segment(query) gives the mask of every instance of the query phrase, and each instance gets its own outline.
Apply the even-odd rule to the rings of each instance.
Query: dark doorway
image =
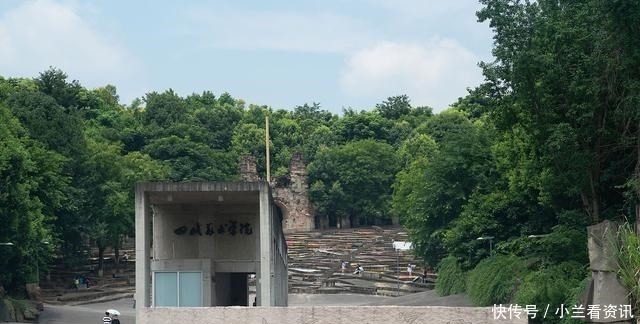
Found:
[[[249,306],[249,284],[248,286],[249,273],[218,273],[216,275],[216,306]]]

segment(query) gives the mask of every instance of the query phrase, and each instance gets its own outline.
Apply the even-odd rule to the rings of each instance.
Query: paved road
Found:
[[[465,295],[456,295],[444,297],[440,297],[433,291],[420,293],[398,297],[388,297],[369,295],[347,294],[289,294],[289,306],[355,306],[359,305],[378,306],[387,305],[410,306],[472,306]],[[121,313],[120,319],[122,324],[135,324],[135,311],[132,307],[132,299],[128,298],[109,302],[77,306],[55,305],[46,304],[45,308],[40,317],[40,323],[53,324],[83,324],[100,323],[105,310],[111,308],[118,309]]]
[[[109,302],[76,306],[57,305],[45,304],[45,310],[41,313],[39,323],[54,324],[81,324],[102,323],[101,319],[104,315],[104,310],[112,308],[121,312],[120,320],[122,324],[128,324],[135,323],[135,309],[132,308],[132,299],[128,298]]]

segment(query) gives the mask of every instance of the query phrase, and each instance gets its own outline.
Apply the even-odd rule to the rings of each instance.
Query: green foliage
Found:
[[[216,180],[220,181],[227,180],[236,173],[236,167],[237,159],[233,153],[224,152],[213,150],[205,145],[172,135],[172,136],[156,140],[146,146],[144,152],[148,154],[154,159],[163,161],[169,165],[171,170],[168,179],[175,181],[198,180]]]
[[[51,229],[54,219],[51,210],[60,207],[64,198],[60,189],[67,185],[69,179],[60,175],[65,159],[61,155],[47,150],[39,143],[28,138],[17,120],[4,105],[0,103],[0,180],[0,221],[4,224],[0,228],[0,242],[11,242],[14,246],[0,246],[0,284],[14,290],[26,282],[34,282],[36,266],[50,258],[50,251],[43,247],[42,241],[51,241],[53,233]]]
[[[345,115],[334,124],[336,134],[345,142],[355,141],[368,139],[372,139],[380,141],[385,141],[389,138],[393,123],[379,114],[378,112],[368,112],[364,111],[357,113],[354,111],[345,111]]]
[[[616,239],[612,245],[615,254],[615,258],[617,265],[617,274],[622,284],[628,289],[632,307],[637,314],[640,310],[640,235],[636,234],[630,223],[625,223],[619,227]]]
[[[594,223],[606,218],[617,217],[624,198],[613,190],[628,180],[631,170],[625,166],[635,165],[640,116],[637,109],[640,96],[640,72],[636,63],[640,52],[633,44],[638,44],[637,33],[622,22],[639,15],[640,7],[620,1],[605,2],[594,0],[574,2],[543,1],[527,2],[515,2],[507,0],[482,0],[484,8],[478,12],[479,21],[488,21],[494,30],[494,62],[482,64],[487,83],[480,93],[492,100],[491,115],[499,129],[505,130],[522,127],[530,138],[532,158],[540,173],[541,186],[551,191],[551,198],[565,192],[566,198],[552,203],[569,205],[561,208],[583,208],[590,222]]]
[[[512,255],[496,255],[485,259],[478,264],[468,275],[467,290],[469,297],[476,306],[489,306],[495,304],[508,304],[514,301],[515,294],[527,273],[525,260]]]
[[[453,256],[448,256],[441,261],[438,265],[438,276],[435,288],[440,296],[446,296],[465,292],[465,286],[467,280],[466,275],[461,269],[457,259]]]
[[[491,141],[491,128],[481,123],[473,123],[458,111],[447,111],[433,117],[416,129],[417,135],[404,142],[399,152],[407,152],[416,149],[418,154],[411,156],[404,154],[405,168],[398,173],[394,184],[393,211],[399,215],[408,228],[417,253],[424,258],[427,263],[434,265],[438,263],[440,259],[448,254],[444,248],[445,232],[462,211],[465,204],[473,193],[479,189],[482,184],[494,182],[493,170],[491,153],[489,149]]]
[[[372,140],[362,140],[331,148],[324,149],[317,153],[316,158],[308,167],[309,177],[311,185],[310,196],[316,208],[321,212],[328,213],[330,226],[334,226],[339,223],[355,226],[370,224],[387,224],[391,221],[389,211],[390,207],[391,187],[397,169],[397,162],[391,145]]]
[[[388,119],[397,119],[410,113],[411,109],[410,101],[407,95],[398,96],[390,97],[382,103],[376,105],[376,110],[379,111],[382,116]]]
[[[587,276],[588,272],[586,268],[583,264],[571,261],[545,266],[526,275],[515,296],[515,302],[520,305],[550,305],[550,309],[559,309],[561,304],[568,305],[576,305],[580,303],[573,300],[575,288],[582,288],[582,283]],[[545,323],[560,319],[556,314],[549,313],[544,320]],[[541,317],[538,321],[533,322],[543,322]]]

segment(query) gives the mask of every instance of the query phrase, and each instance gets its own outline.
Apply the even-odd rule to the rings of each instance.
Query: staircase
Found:
[[[424,291],[432,289],[435,281],[435,274],[429,272],[426,280],[422,280],[421,276],[424,270],[421,263],[409,252],[396,252],[392,245],[393,241],[408,241],[407,233],[400,227],[371,227],[339,230],[306,232],[287,234],[289,273],[289,291],[293,293],[356,293],[394,296]],[[361,274],[354,274],[357,265],[361,265],[365,271]],[[341,268],[341,261],[348,261],[347,269],[343,272]],[[411,277],[407,271],[408,264],[414,265]]]
[[[125,252],[130,256],[128,261],[121,260],[117,268],[114,261],[115,257],[113,251],[106,251],[104,257],[104,265],[105,269],[102,277],[99,277],[97,272],[98,264],[97,251],[91,251],[91,256],[86,265],[73,269],[67,269],[60,265],[50,266],[48,279],[39,281],[43,299],[45,303],[55,304],[78,305],[101,302],[132,297],[135,290],[135,248],[131,240],[120,252],[121,259]],[[90,284],[82,284],[76,289],[74,282],[75,277],[87,279]]]

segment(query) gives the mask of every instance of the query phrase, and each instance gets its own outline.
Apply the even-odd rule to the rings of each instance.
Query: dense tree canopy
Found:
[[[49,69],[34,79],[0,78],[0,218],[0,242],[15,244],[0,246],[0,285],[14,290],[23,283],[36,280],[33,268],[45,267],[54,250],[70,265],[84,261],[87,244],[97,247],[102,254],[107,247],[119,248],[123,235],[133,235],[133,186],[139,180],[211,181],[238,180],[238,158],[249,153],[256,158],[260,175],[265,179],[265,117],[269,117],[272,181],[287,174],[292,154],[300,152],[308,166],[310,194],[319,227],[385,225],[399,221],[407,228],[418,254],[428,266],[450,269],[453,277],[444,277],[438,291],[457,292],[465,287],[458,282],[468,274],[477,280],[466,288],[478,303],[518,301],[555,304],[568,301],[586,274],[586,226],[607,219],[640,219],[640,16],[640,4],[627,1],[544,1],[483,0],[478,19],[489,22],[494,31],[494,61],[481,63],[486,81],[437,115],[430,107],[413,107],[408,96],[396,96],[360,111],[348,107],[340,116],[322,109],[319,103],[303,104],[290,110],[247,104],[225,92],[218,96],[208,91],[183,97],[172,90],[148,93],[127,106],[121,104],[114,85],[89,90],[56,69]],[[516,273],[523,278],[521,287],[505,286],[500,283],[513,283]],[[500,295],[488,296],[491,289],[500,290]],[[549,290],[543,293],[534,290],[539,286]],[[553,276],[564,282],[555,286]]]

